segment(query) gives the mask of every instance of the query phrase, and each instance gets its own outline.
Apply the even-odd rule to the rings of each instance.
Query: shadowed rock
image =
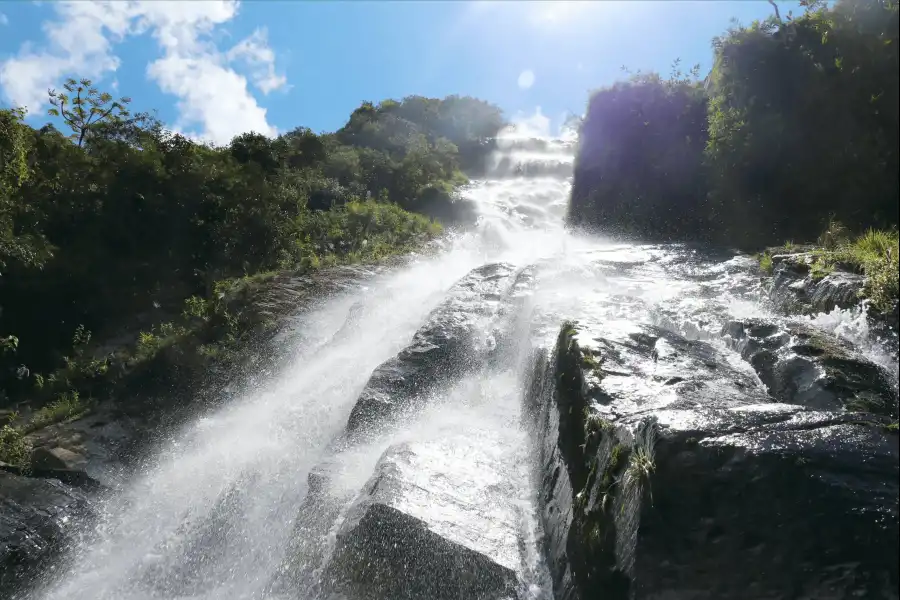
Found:
[[[376,426],[423,396],[429,389],[458,376],[466,370],[479,365],[496,343],[492,329],[504,303],[516,282],[516,270],[509,264],[489,264],[474,270],[451,288],[448,298],[430,314],[425,324],[417,332],[408,346],[396,356],[379,366],[373,373],[351,413],[347,428],[348,434],[366,426]]]
[[[543,382],[532,384],[531,394],[543,394],[537,425],[544,433],[541,489],[548,556],[557,600],[682,599],[897,598],[898,576],[898,440],[877,417],[839,412],[819,412],[800,406],[773,402],[742,368],[712,346],[648,327],[608,323],[564,326],[553,357],[543,362]]]
[[[354,600],[408,600],[428,598],[432,600],[496,600],[514,598],[520,559],[519,513],[497,486],[505,477],[491,462],[454,458],[453,462],[440,459],[449,449],[439,442],[404,444],[389,448],[379,461],[374,474],[349,512],[337,535],[336,549],[327,571],[331,587],[349,595]]]
[[[761,319],[727,322],[722,331],[725,340],[751,364],[774,398],[781,402],[803,405],[814,409],[862,411],[897,417],[897,400],[888,373],[882,368],[856,353],[849,343],[803,324],[792,322],[784,323]]]

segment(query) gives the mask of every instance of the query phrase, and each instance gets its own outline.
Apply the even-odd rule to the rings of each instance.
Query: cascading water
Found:
[[[481,217],[475,230],[449,237],[443,250],[381,275],[299,319],[303,342],[290,366],[261,391],[253,391],[194,421],[164,444],[138,477],[104,503],[102,522],[84,535],[70,555],[29,594],[29,600],[95,600],[316,598],[325,563],[333,550],[335,533],[355,496],[365,484],[385,449],[413,443],[419,467],[479,511],[467,512],[429,503],[408,507],[411,513],[448,527],[477,529],[492,519],[513,525],[487,541],[520,577],[520,598],[550,598],[546,569],[542,564],[531,447],[521,416],[529,350],[536,345],[550,346],[562,319],[584,315],[658,325],[690,338],[717,341],[726,320],[767,314],[758,280],[749,273],[747,258],[705,256],[686,247],[618,244],[568,233],[563,226],[574,151],[569,142],[503,136],[491,178],[473,183],[464,194],[477,205]],[[350,412],[374,369],[401,351],[455,282],[480,265],[501,262],[534,270],[529,289],[502,314],[507,333],[500,337],[487,319],[475,344],[502,348],[499,357],[475,365],[430,390],[424,410],[398,419],[356,444],[338,444]],[[329,464],[330,505],[299,511],[308,495],[308,474],[320,464]],[[859,330],[836,325],[841,316],[818,317],[837,332]],[[299,532],[317,531],[318,539],[296,539]],[[887,365],[877,346],[870,347],[876,361]],[[287,577],[288,587],[272,584]]]

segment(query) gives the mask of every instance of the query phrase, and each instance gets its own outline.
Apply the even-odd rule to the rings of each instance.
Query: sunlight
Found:
[[[594,6],[596,3],[576,0],[553,0],[549,1],[528,2],[528,5],[531,19],[536,22],[541,23],[559,23],[570,20],[575,16]]]

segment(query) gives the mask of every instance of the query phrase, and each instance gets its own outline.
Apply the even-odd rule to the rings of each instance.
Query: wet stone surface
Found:
[[[897,417],[897,398],[889,374],[881,367],[864,358],[847,342],[801,323],[762,319],[749,319],[741,321],[731,321],[722,328],[723,338],[749,362],[774,398],[781,402],[796,404],[819,410],[845,410]]]
[[[51,559],[66,541],[66,536],[92,515],[90,504],[83,492],[52,479],[24,477],[0,470],[0,599],[12,598],[35,573],[37,569]]]
[[[385,362],[375,370],[350,415],[347,430],[351,434],[359,429],[376,427],[387,419],[427,395],[428,390],[456,377],[466,370],[479,366],[494,346],[492,330],[517,281],[517,270],[511,265],[499,263],[482,266],[474,270],[451,288],[447,299],[431,313],[426,322],[417,332],[409,345],[395,357]]]
[[[538,427],[544,431],[542,497],[548,551],[556,599],[681,599],[898,598],[898,437],[879,416],[823,410],[775,401],[751,374],[714,346],[645,327],[611,323],[581,323],[562,327],[555,353],[545,364],[543,385],[532,385],[532,395],[540,393]]]
[[[501,491],[505,477],[490,462],[477,460],[445,460],[440,457],[453,449],[439,442],[405,444],[389,448],[380,459],[372,477],[350,510],[337,534],[336,548],[328,571],[332,586],[349,594],[354,600],[390,598],[398,600],[429,598],[440,600],[467,598],[474,600],[497,600],[516,597],[517,575],[521,567],[521,537],[518,510]]]

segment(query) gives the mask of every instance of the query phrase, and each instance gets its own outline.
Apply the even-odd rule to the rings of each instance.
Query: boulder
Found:
[[[491,460],[482,461],[436,441],[429,443],[411,443],[393,446],[382,455],[372,477],[348,513],[337,534],[335,550],[327,570],[328,585],[355,600],[418,600],[424,598],[431,600],[498,600],[516,597],[517,577],[522,565],[519,511],[500,490],[505,476]],[[453,452],[454,461],[440,460],[448,451]]]
[[[92,515],[87,497],[83,493],[56,480],[24,477],[0,470],[0,591],[0,598],[8,598],[25,587],[30,578],[50,561],[65,544],[67,535],[78,527],[79,523]]]
[[[813,410],[808,407],[774,401],[740,361],[713,346],[650,327],[609,322],[564,325],[552,357],[536,360],[529,405],[538,407],[536,427],[543,432],[541,497],[548,558],[556,600],[692,599],[898,598],[898,437],[886,419],[873,415]]]
[[[31,456],[31,464],[32,468],[42,470],[53,470],[57,469],[76,470],[84,465],[86,461],[85,457],[70,450],[62,447],[39,447],[33,449]]]
[[[846,270],[836,270],[822,278],[814,278],[811,273],[811,265],[814,259],[813,255],[807,252],[772,255],[773,266],[772,295],[777,304],[790,312],[814,313],[823,312],[830,312],[835,309],[848,309],[858,306],[861,301],[860,293],[865,285],[865,276]]]
[[[750,363],[773,397],[780,402],[803,405],[814,409],[870,412],[887,416],[897,417],[897,397],[889,375],[883,367],[873,363],[854,350],[850,343],[802,323],[760,319],[748,319],[741,321],[731,321],[724,326],[722,332],[724,339]]]
[[[417,331],[409,345],[397,355],[376,368],[353,409],[346,430],[351,434],[362,428],[375,428],[386,420],[425,397],[428,390],[479,365],[496,345],[496,338],[493,330],[502,308],[516,282],[516,270],[511,265],[499,263],[479,267],[454,285],[448,293],[448,298],[429,315],[425,324]]]

